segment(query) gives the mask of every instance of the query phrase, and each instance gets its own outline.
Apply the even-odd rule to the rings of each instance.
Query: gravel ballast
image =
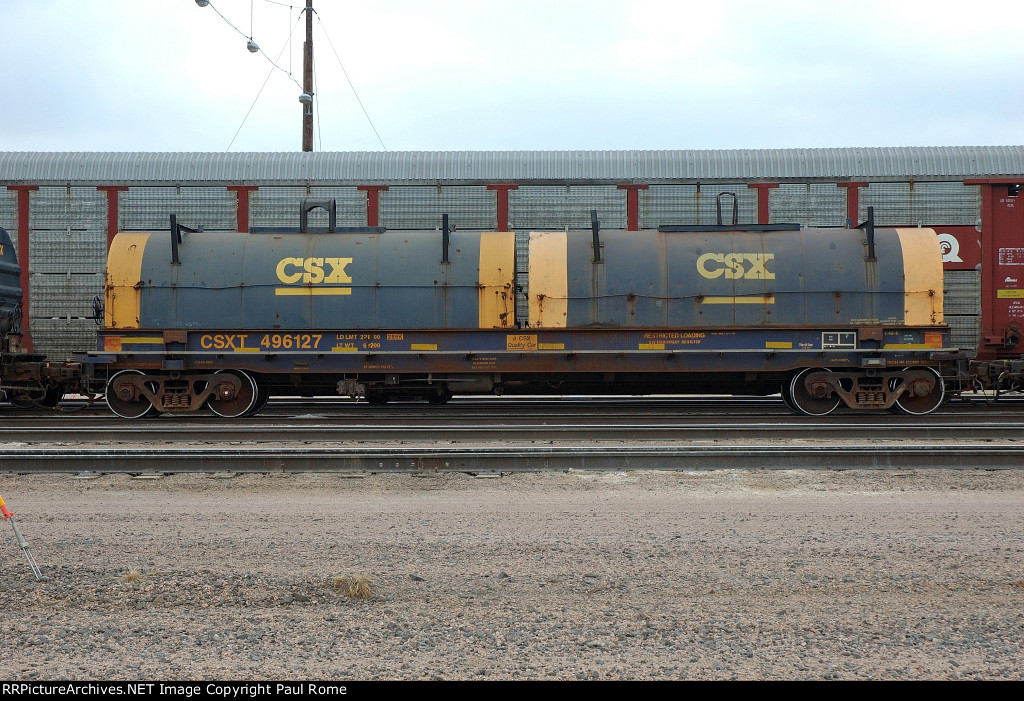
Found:
[[[734,471],[526,473],[487,478],[461,474],[343,476],[330,473],[279,475],[177,475],[148,480],[113,474],[85,481],[66,475],[0,475],[0,490],[49,582],[36,582],[8,524],[0,524],[0,597],[4,634],[0,638],[0,678],[8,680],[227,679],[403,680],[408,679],[1024,679],[1024,471]],[[369,583],[369,598],[350,598],[344,586],[353,582]]]

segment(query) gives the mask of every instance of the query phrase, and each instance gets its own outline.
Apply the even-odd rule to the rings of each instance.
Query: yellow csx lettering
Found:
[[[699,257],[696,264],[699,274],[705,278],[714,279],[720,277],[727,279],[775,279],[775,274],[766,268],[766,264],[774,259],[774,254],[734,253],[727,254],[717,253],[706,253]]]
[[[320,257],[306,258],[289,257],[281,259],[277,265],[276,272],[278,279],[284,284],[295,284],[301,282],[311,284],[332,284],[349,283],[353,280],[345,271],[346,266],[354,260],[350,258],[324,258]],[[325,266],[330,266],[328,271],[325,275]]]
[[[200,346],[204,349],[211,349],[226,350],[231,349],[244,348],[248,334],[208,334],[200,336]]]

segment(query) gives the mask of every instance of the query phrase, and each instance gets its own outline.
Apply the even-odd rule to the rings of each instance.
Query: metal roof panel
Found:
[[[820,148],[796,149],[559,151],[462,151],[227,153],[177,152],[0,152],[0,184],[108,183],[178,183],[194,182],[347,184],[421,182],[469,183],[474,182],[670,182],[768,180],[923,179],[1015,176],[1024,174],[1024,146]]]

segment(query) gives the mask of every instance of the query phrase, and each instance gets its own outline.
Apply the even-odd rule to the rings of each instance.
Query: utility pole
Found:
[[[312,28],[313,13],[312,0],[306,0],[305,6],[306,18],[306,35],[303,52],[303,94],[300,98],[303,110],[302,152],[313,152],[313,68],[312,63],[313,59]]]

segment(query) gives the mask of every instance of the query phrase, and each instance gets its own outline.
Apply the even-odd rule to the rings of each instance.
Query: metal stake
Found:
[[[0,512],[3,516],[5,521],[9,520],[12,526],[17,544],[21,547],[30,565],[32,571],[37,581],[48,581],[49,578],[43,576],[39,567],[30,551],[28,543],[13,519],[13,515],[6,507],[1,495],[0,498]]]

